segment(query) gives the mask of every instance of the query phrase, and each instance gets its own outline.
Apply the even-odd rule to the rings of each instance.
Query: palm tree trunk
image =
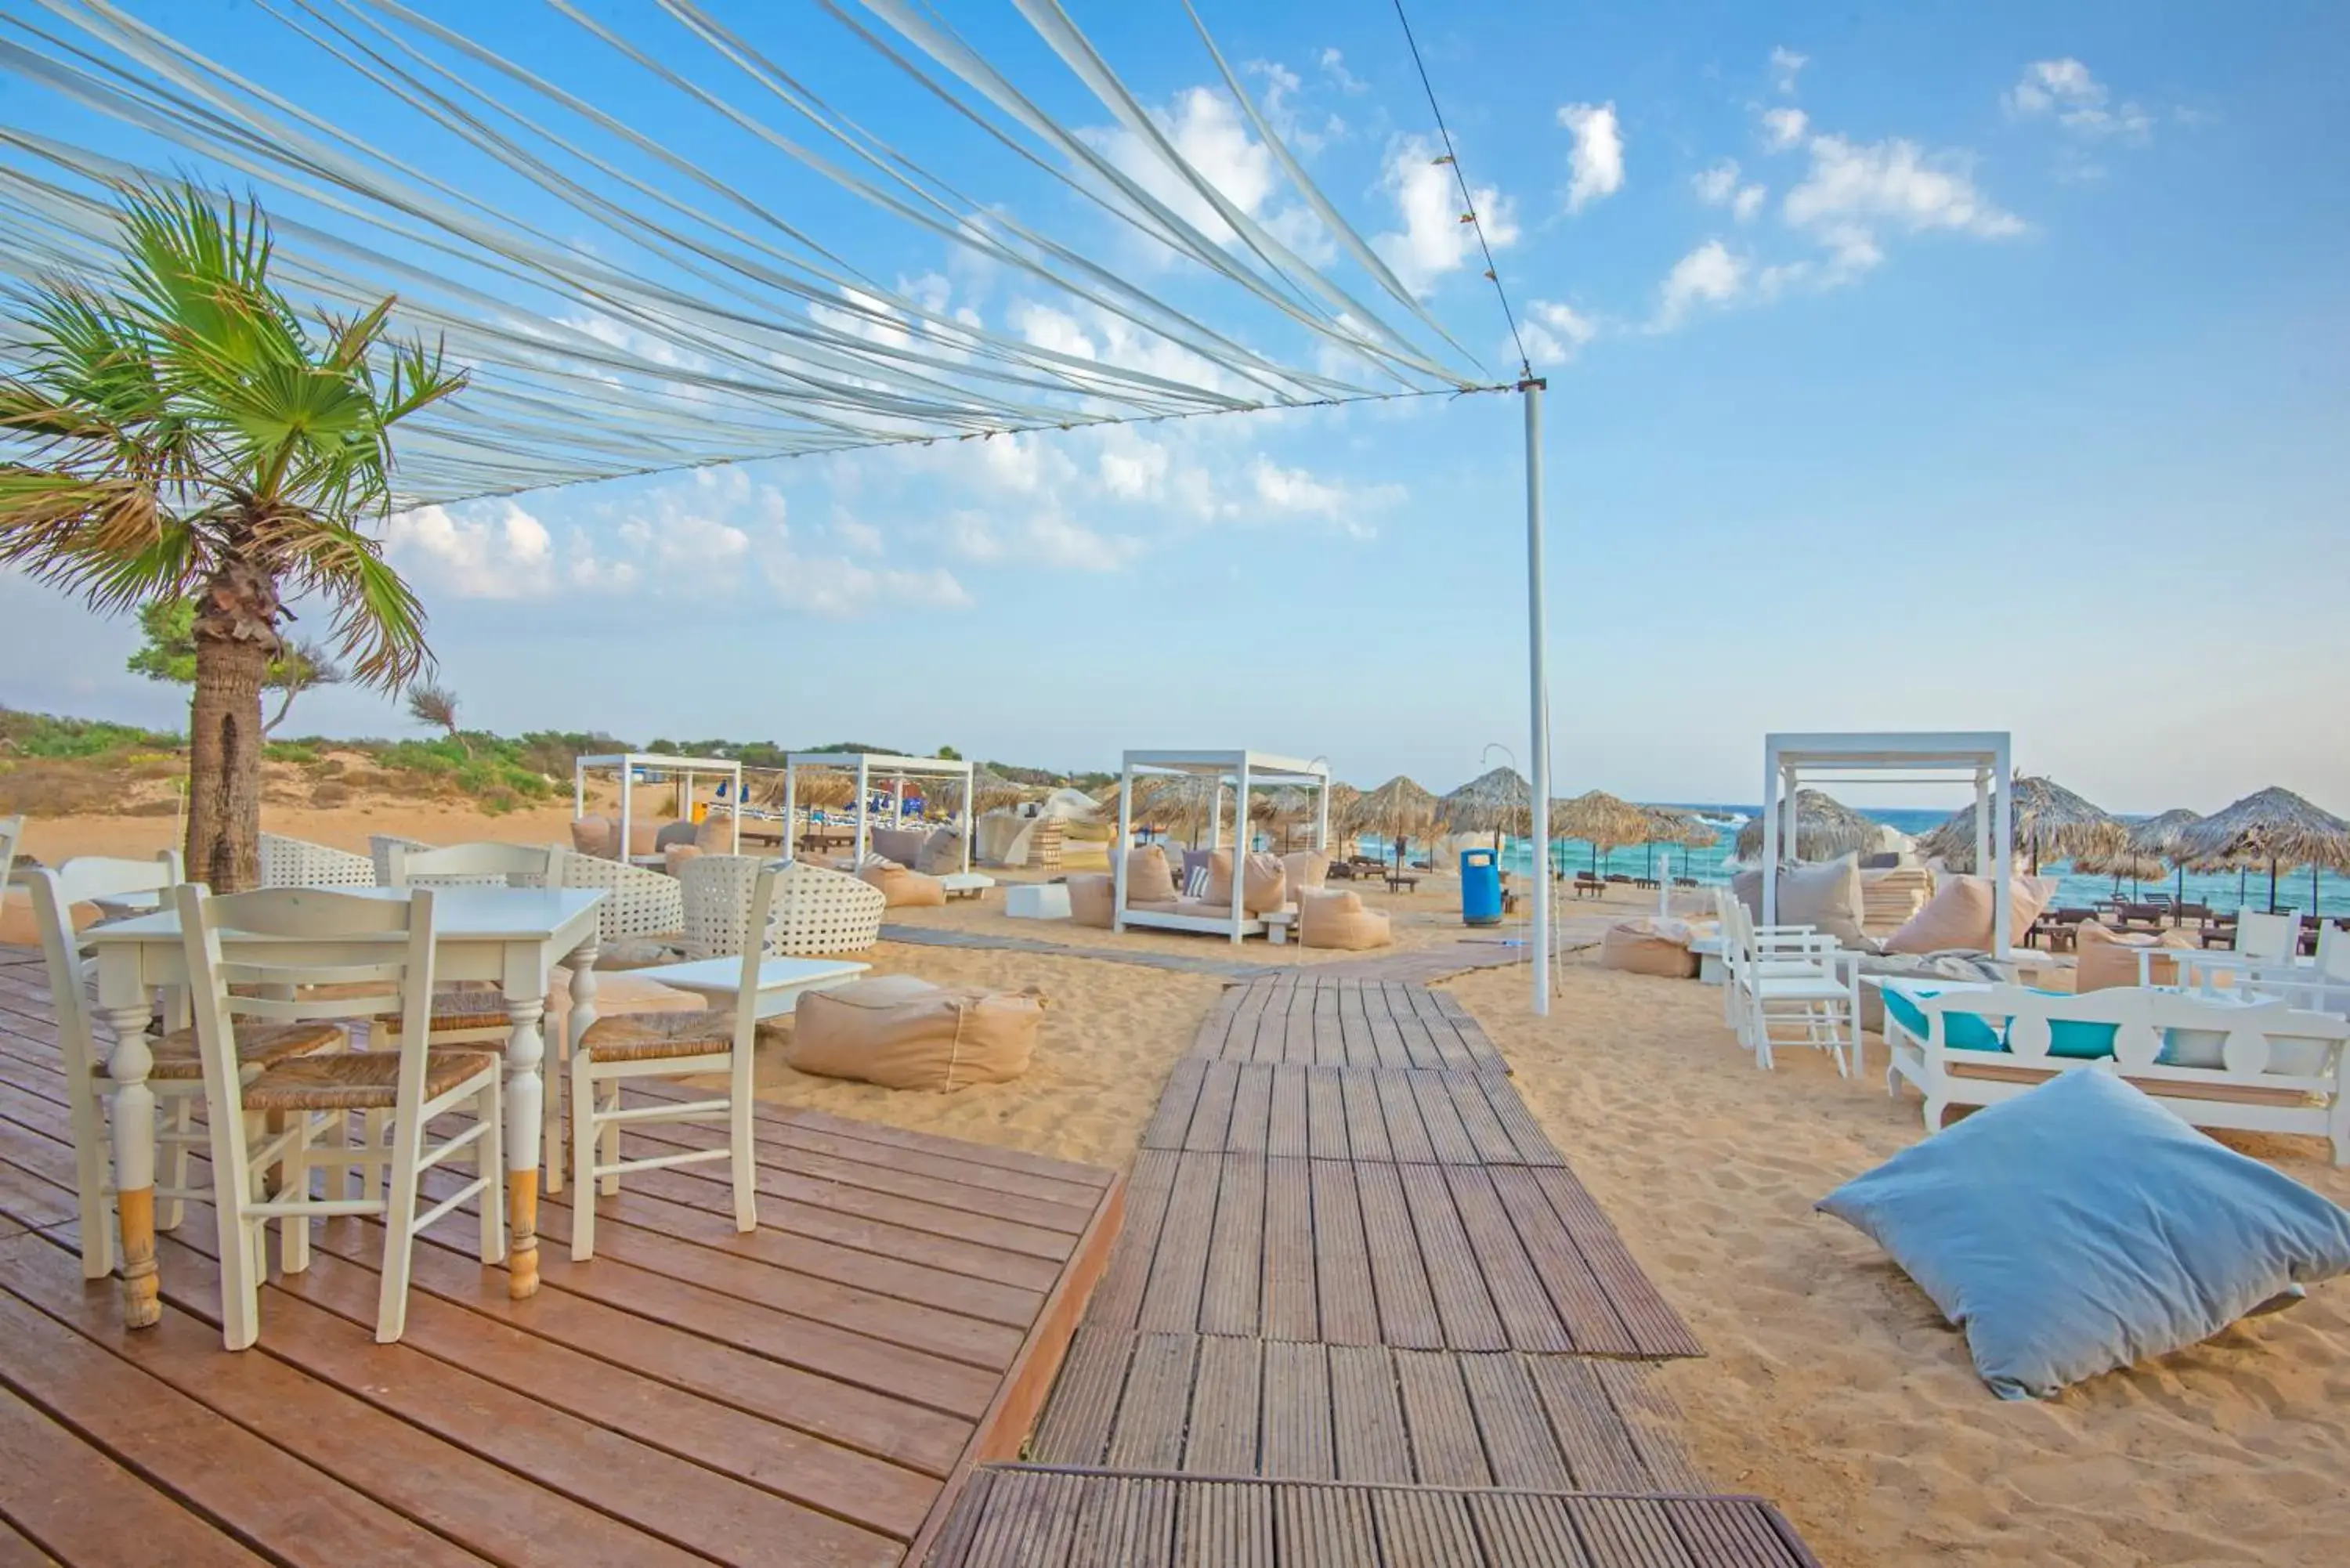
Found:
[[[193,629],[197,674],[192,706],[188,836],[185,846],[186,875],[220,894],[245,890],[257,885],[261,769],[264,740],[261,691],[271,661],[279,650],[276,586],[266,574],[241,561],[226,563],[200,593]]]

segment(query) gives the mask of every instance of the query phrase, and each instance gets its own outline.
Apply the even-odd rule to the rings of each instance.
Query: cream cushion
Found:
[[[1127,900],[1129,906],[1172,902],[1180,897],[1164,850],[1156,844],[1131,848],[1127,853]]]
[[[1301,900],[1305,893],[1325,890],[1331,861],[1327,855],[1317,851],[1299,851],[1282,857],[1289,900]]]
[[[660,853],[660,833],[668,824],[640,818],[631,820],[629,830],[629,854],[630,857],[648,857]]]
[[[1385,912],[1366,908],[1359,895],[1344,889],[1309,894],[1301,899],[1297,938],[1304,946],[1345,950],[1361,950],[1392,944],[1390,919]]]
[[[1812,926],[1848,948],[1865,948],[1868,940],[1863,929],[1865,899],[1857,856],[1848,855],[1828,863],[1785,866],[1778,873],[1774,924]],[[1762,871],[1757,867],[1738,873],[1732,879],[1732,892],[1758,923],[1762,920],[1761,899]]]
[[[1945,875],[1932,900],[1888,938],[1885,945],[1887,952],[1918,954],[1957,950],[1989,951],[1994,940],[1994,892],[1992,880],[1981,877]],[[2054,896],[2059,881],[2053,877],[2016,877],[2011,882],[2012,936],[2020,939]]]
[[[892,861],[878,858],[871,860],[857,873],[861,879],[882,891],[889,908],[943,906],[947,899],[942,881],[916,873]]]
[[[799,1072],[872,1083],[890,1088],[947,1090],[1016,1078],[1027,1070],[1046,1002],[1035,991],[1014,993],[940,987],[901,975],[866,981],[801,997],[783,1059]]]
[[[588,815],[575,819],[570,825],[573,846],[576,852],[608,859],[617,858],[617,826],[608,819],[600,815]]]
[[[1659,932],[1653,920],[1644,919],[1612,924],[1603,936],[1600,961],[1602,967],[1636,973],[1678,979],[1694,978],[1699,969],[1699,957],[1690,950],[1686,926],[1679,939]]]
[[[2189,949],[2196,945],[2195,939],[2178,931],[2165,932],[2158,940],[2143,935],[2116,933],[2094,919],[2080,924],[2076,936],[2077,959],[2074,989],[2077,994],[2113,987],[2134,986],[2139,982],[2137,950],[2142,948]],[[2178,961],[2164,957],[2151,961],[2147,971],[2153,984],[2164,986],[2179,984]]]
[[[1250,853],[1244,861],[1242,897],[1243,910],[1250,915],[1278,911],[1289,901],[1285,870],[1281,858],[1268,853]],[[1219,849],[1210,857],[1210,880],[1206,902],[1229,914],[1232,893],[1232,850]]]
[[[915,870],[925,875],[942,876],[958,873],[963,869],[963,836],[961,831],[953,827],[942,826],[933,830],[921,841],[913,866]]]
[[[1068,876],[1065,883],[1069,898],[1071,923],[1077,926],[1106,929],[1113,925],[1114,890],[1112,878],[1108,874],[1086,873]]]
[[[876,826],[868,833],[868,845],[871,852],[909,869],[915,869],[926,836],[921,830],[881,827]]]

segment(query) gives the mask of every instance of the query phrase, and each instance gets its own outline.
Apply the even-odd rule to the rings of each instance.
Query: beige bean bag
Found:
[[[1603,968],[1668,978],[1687,979],[1697,976],[1700,959],[1690,949],[1686,927],[1681,927],[1679,938],[1660,931],[1655,920],[1644,919],[1613,924],[1602,937],[1600,961]]]
[[[1385,912],[1366,908],[1358,893],[1341,889],[1307,895],[1300,903],[1298,939],[1304,946],[1357,951],[1392,944],[1390,919]]]
[[[941,826],[933,830],[923,839],[913,865],[915,871],[931,876],[943,876],[959,873],[963,869],[963,836],[957,828]]]
[[[1130,848],[1127,854],[1127,900],[1129,906],[1171,904],[1179,898],[1179,892],[1170,863],[1162,847],[1154,844]]]
[[[879,859],[870,862],[857,873],[861,879],[883,891],[888,908],[941,907],[947,901],[943,883],[936,877],[923,876],[890,861]]]
[[[603,815],[588,815],[574,819],[570,825],[573,847],[577,853],[609,859],[618,859],[617,826]]]
[[[1325,890],[1331,863],[1330,856],[1315,851],[1293,852],[1282,857],[1288,897],[1291,901],[1301,901],[1306,893]]]
[[[2114,987],[2136,986],[2139,981],[2137,950],[2142,948],[2192,949],[2198,945],[2194,937],[2177,931],[2164,932],[2159,940],[2141,934],[2115,933],[2095,920],[2085,920],[2076,929],[2077,955],[2074,989],[2077,994]],[[2165,986],[2179,984],[2179,969],[2176,959],[2157,959],[2147,968],[2153,984]]]
[[[1926,907],[1886,940],[1887,952],[1918,954],[1951,950],[1987,951],[1994,940],[1995,894],[1992,880],[1978,876],[1951,875],[1941,877],[1939,889]],[[2055,877],[2019,876],[2011,880],[2012,938],[2020,940],[2054,897],[2059,884]]]
[[[1077,926],[1106,929],[1113,925],[1114,888],[1112,877],[1103,873],[1083,873],[1067,876],[1065,884],[1069,897],[1071,923]]]
[[[685,865],[702,857],[706,852],[702,846],[692,843],[672,843],[663,847],[664,869],[672,877],[681,877]]]
[[[1258,851],[1245,857],[1241,904],[1245,914],[1259,915],[1278,911],[1289,901],[1285,867],[1279,857]],[[1206,902],[1229,915],[1232,894],[1232,850],[1220,848],[1210,857],[1210,878]]]
[[[795,1069],[814,1075],[868,1082],[891,1088],[949,1091],[972,1085],[1008,1081],[1026,1072],[1046,1002],[1034,991],[1013,993],[938,987],[910,976],[889,976],[801,996],[784,1060]]]

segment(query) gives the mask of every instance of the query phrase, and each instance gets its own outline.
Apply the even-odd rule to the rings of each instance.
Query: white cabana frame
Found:
[[[628,852],[633,818],[633,788],[640,773],[680,778],[681,785],[681,818],[691,821],[694,782],[697,775],[714,774],[732,780],[729,813],[733,835],[732,853],[739,853],[743,779],[743,764],[730,759],[689,757],[659,753],[626,753],[584,756],[575,760],[575,821],[586,815],[586,783],[589,773],[617,769],[620,781],[620,820],[619,846],[622,858],[655,862],[660,857],[630,857]]]
[[[1762,860],[1762,925],[1776,924],[1776,887],[1781,844],[1796,842],[1796,791],[1800,785],[1846,783],[1971,784],[1975,791],[1978,867],[1994,867],[1994,956],[2004,959],[2012,955],[2012,881],[2013,847],[2011,732],[2005,732],[1766,733]]]
[[[891,826],[903,826],[904,783],[913,779],[960,779],[962,789],[957,817],[962,842],[961,872],[970,873],[975,828],[974,764],[968,760],[851,752],[795,752],[785,754],[784,859],[795,859],[797,821],[796,787],[798,774],[805,769],[824,769],[855,774],[857,824],[854,857],[861,864],[868,854],[870,826],[869,798],[874,781],[894,782],[899,786],[895,793],[896,810]]]
[[[1326,852],[1329,840],[1329,765],[1321,760],[1303,761],[1254,751],[1128,751],[1123,753],[1117,836],[1111,854],[1113,883],[1113,929],[1122,931],[1128,924],[1211,934],[1224,933],[1236,946],[1246,936],[1264,932],[1264,922],[1246,914],[1243,906],[1244,874],[1241,859],[1246,849],[1249,794],[1254,788],[1299,787],[1315,791],[1315,849]],[[1235,849],[1229,918],[1128,909],[1127,852],[1133,832],[1133,792],[1139,775],[1148,774],[1179,774],[1209,777],[1233,787],[1235,803]],[[1222,792],[1220,787],[1210,814],[1210,851],[1222,847]]]

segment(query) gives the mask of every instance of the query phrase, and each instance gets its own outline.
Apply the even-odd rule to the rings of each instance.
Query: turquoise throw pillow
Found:
[[[1949,1048],[1991,1052],[2002,1052],[2007,1048],[1999,1031],[1984,1017],[1970,1013],[1945,1013],[1945,1039]],[[1929,1038],[1927,1015],[1909,997],[1888,987],[1880,992],[1886,1010],[1920,1040]],[[1918,996],[1939,996],[1941,989],[1918,987],[1914,993]]]
[[[2118,1025],[2074,1020],[2055,1020],[2050,1025],[2051,1043],[2049,1054],[2053,1056],[2072,1059],[2093,1060],[2110,1058],[2114,1055]],[[2033,987],[2035,994],[2055,996],[2069,994]]]

